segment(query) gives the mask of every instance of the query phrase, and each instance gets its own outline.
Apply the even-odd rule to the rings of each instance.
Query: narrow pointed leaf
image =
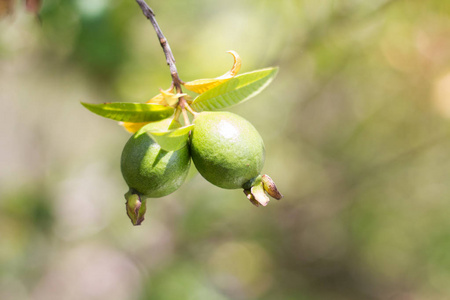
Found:
[[[155,96],[151,99],[145,102],[148,103],[164,105],[167,105],[167,103],[165,99],[165,97],[169,95],[173,95],[174,89],[172,86],[170,89],[164,90],[160,89],[160,93]]]
[[[123,126],[129,133],[135,133],[144,126],[150,123],[148,122],[135,122],[137,123],[129,122],[119,122],[119,125]]]
[[[130,122],[149,122],[161,120],[170,117],[174,112],[174,108],[156,104],[138,103],[114,103],[96,104],[84,103],[80,103],[89,110],[94,113],[106,118],[112,119],[117,121]]]
[[[211,89],[200,95],[192,102],[191,107],[198,112],[206,110],[211,111],[218,110],[232,106],[247,100],[261,92],[273,79],[276,75],[278,68],[267,68],[239,75]]]
[[[146,103],[153,104],[158,104],[163,105],[165,104],[164,97],[162,93],[159,93],[159,94],[150,99],[151,100],[146,101]]]
[[[180,97],[185,96],[188,94],[178,93],[168,92],[161,89],[160,91],[162,96],[163,96],[164,102],[164,104],[171,106],[176,106],[176,105],[178,102]]]
[[[137,132],[138,130],[149,123],[150,122],[120,122],[119,125],[123,126],[128,132],[133,133]],[[165,90],[160,90],[161,92],[149,100],[145,102],[148,104],[156,104],[163,105],[167,106],[168,105],[162,92],[167,93],[173,92],[173,88],[163,91]]]
[[[177,120],[176,119],[172,119],[172,120],[169,126],[168,125],[168,130],[172,130],[177,129],[182,127],[181,123]]]
[[[119,122],[120,125],[124,126],[125,129],[131,133],[135,133],[139,131],[143,131],[145,132],[149,130],[160,131],[164,131],[170,129],[170,127],[174,123],[174,119],[171,117],[165,119],[153,122],[142,122],[138,123],[124,122]]]
[[[221,76],[216,78],[204,79],[200,79],[189,82],[184,83],[185,88],[196,93],[201,94],[227,81],[235,76],[239,72],[241,65],[241,59],[239,55],[234,51],[232,50],[227,52],[232,54],[234,58],[234,63],[230,71]]]
[[[168,118],[155,122],[150,122],[148,123],[139,130],[140,132],[155,131],[167,131],[168,129],[174,121],[174,119],[172,118]]]
[[[131,133],[135,133],[141,129],[143,127],[149,124],[152,124],[151,127],[154,130],[159,130],[174,129],[178,128],[182,126],[178,121],[170,117],[159,121],[153,122],[140,122],[136,123],[128,122],[119,122],[119,125],[122,125],[125,129]]]
[[[155,129],[152,125],[154,124],[150,124],[141,129],[147,131],[147,134],[161,146],[161,148],[167,151],[174,151],[184,147],[187,143],[189,136],[189,132],[193,129],[194,125],[190,125],[171,130],[161,130]]]

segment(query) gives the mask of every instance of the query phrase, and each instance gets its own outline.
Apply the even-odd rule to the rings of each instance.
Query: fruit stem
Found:
[[[160,43],[165,55],[167,63],[169,66],[171,74],[173,86],[176,88],[177,93],[182,93],[181,84],[185,84],[179,77],[177,69],[175,63],[175,59],[169,44],[167,40],[163,34],[155,18],[155,15],[153,11],[147,4],[144,0],[136,0],[146,18],[151,22],[154,28]]]
[[[180,115],[182,111],[183,110],[179,107],[181,106],[177,106],[174,116],[174,120],[178,121]]]
[[[186,109],[183,106],[182,111],[183,117],[185,125],[186,126],[190,125],[190,121],[188,116],[187,113]]]
[[[188,118],[187,112],[191,113],[194,117],[194,118],[199,114],[193,110],[189,105],[184,97],[180,97],[178,107],[181,108],[185,124],[186,125],[190,125],[189,116]]]
[[[194,117],[194,118],[200,113],[198,113],[192,109],[188,103],[185,103],[185,107],[188,112],[191,113]]]

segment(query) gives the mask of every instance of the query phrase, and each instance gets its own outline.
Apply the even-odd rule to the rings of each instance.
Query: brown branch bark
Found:
[[[172,83],[178,93],[182,92],[181,86],[184,82],[179,78],[178,72],[175,64],[175,60],[172,51],[168,42],[161,30],[155,18],[155,15],[153,11],[147,4],[144,0],[136,0],[146,18],[151,22],[154,28],[160,43],[165,55],[167,63],[169,66],[172,78]]]

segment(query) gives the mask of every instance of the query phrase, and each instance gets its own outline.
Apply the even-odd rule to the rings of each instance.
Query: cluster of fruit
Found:
[[[260,70],[236,76],[240,63],[239,56],[233,52],[235,63],[231,71],[217,79],[202,79],[182,84],[188,89],[201,94],[192,101],[187,94],[174,93],[173,87],[167,91],[161,90],[161,93],[144,104],[109,103],[97,105],[82,103],[85,107],[102,116],[122,121],[122,125],[129,131],[134,133],[123,149],[121,160],[121,171],[130,190],[125,194],[127,213],[134,225],[140,225],[144,218],[147,198],[163,197],[177,190],[184,182],[191,167],[191,157],[197,171],[208,181],[221,188],[230,189],[242,188],[248,199],[256,206],[267,205],[269,199],[266,193],[279,201],[282,197],[269,175],[260,175],[266,158],[263,140],[252,124],[238,115],[228,112],[220,112],[212,111],[239,103],[253,96],[264,88],[272,80],[276,73],[274,68]],[[191,125],[185,109],[194,116]],[[183,112],[184,126],[177,120]]]

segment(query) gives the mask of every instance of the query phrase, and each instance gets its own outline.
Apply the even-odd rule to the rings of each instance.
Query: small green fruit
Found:
[[[251,123],[239,116],[228,112],[202,112],[196,116],[194,122],[195,126],[192,132],[190,149],[193,161],[200,174],[211,183],[222,188],[229,189],[245,188],[252,180],[259,176],[264,164],[265,156],[265,152],[263,140]]]
[[[139,131],[131,137],[126,144],[123,150],[121,160],[121,169],[123,176],[131,191],[145,198],[156,198],[165,196],[177,190],[183,183],[188,173],[190,165],[190,156],[188,146],[175,151],[165,151],[143,131]]]

